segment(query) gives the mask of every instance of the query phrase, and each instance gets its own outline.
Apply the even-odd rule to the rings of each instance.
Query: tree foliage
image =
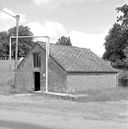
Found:
[[[103,58],[106,60],[110,61],[112,65],[113,66],[119,68],[128,68],[127,60],[128,56],[127,57],[128,53],[126,53],[126,49],[128,48],[128,4],[127,6],[126,4],[121,7],[116,8],[117,12],[118,13],[122,14],[117,17],[117,21],[113,24],[113,26],[109,31],[107,37],[106,35],[104,46],[105,44],[105,50],[106,50],[104,54],[103,53]]]
[[[57,42],[55,43],[58,44],[63,45],[67,45],[71,46],[72,44],[70,38],[70,37],[61,36],[63,37],[59,38]]]
[[[9,54],[9,50],[8,41],[7,43],[8,39],[7,32],[5,31],[1,32],[0,33],[0,57],[7,57],[7,55]]]
[[[116,9],[118,13],[122,13],[122,15],[118,16],[117,17],[117,22],[120,22],[122,27],[125,29],[128,29],[128,5],[126,4],[122,6],[117,8]]]
[[[0,32],[0,56],[3,57],[8,57],[9,53],[9,40],[10,36],[16,36],[16,27],[13,27],[6,31]],[[18,47],[18,57],[24,57],[28,52],[30,50],[34,43],[32,38],[19,38]],[[19,26],[19,31],[18,35],[21,36],[31,36],[34,34],[29,30],[31,29],[27,26],[21,26],[23,25]],[[12,57],[15,57],[15,47],[16,39],[12,39]]]

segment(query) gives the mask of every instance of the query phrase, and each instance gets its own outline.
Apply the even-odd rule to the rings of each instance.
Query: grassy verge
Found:
[[[96,101],[117,101],[124,100],[128,100],[128,88],[118,87],[117,88],[102,90],[95,90],[91,91],[93,90],[83,92],[83,94],[87,94],[88,95],[84,97],[80,97],[75,100],[81,102]]]
[[[128,88],[118,87],[117,88],[100,90],[90,90],[79,93],[81,95],[78,95],[78,97],[62,96],[60,96],[49,94],[40,93],[34,94],[38,96],[38,95],[40,96],[44,95],[42,96],[46,96],[50,98],[54,98],[66,100],[70,100],[80,102],[86,103],[87,102],[100,102],[113,101],[128,100]]]

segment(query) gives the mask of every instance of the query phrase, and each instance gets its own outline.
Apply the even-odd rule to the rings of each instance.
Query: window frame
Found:
[[[41,66],[41,58],[40,53],[36,52],[34,53],[33,54],[33,68],[40,68]]]

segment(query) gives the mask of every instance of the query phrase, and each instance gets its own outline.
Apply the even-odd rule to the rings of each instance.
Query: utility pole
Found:
[[[16,15],[16,41],[15,54],[15,73],[17,69],[18,53],[18,38],[19,26],[19,22],[20,16],[18,15]]]
[[[16,41],[15,54],[15,63],[14,76],[14,82],[16,85],[16,74],[17,70],[16,72],[17,68],[17,62],[18,58],[17,60],[18,54],[18,36],[19,26],[19,22],[20,16],[18,15],[14,16],[11,14],[1,9],[0,8],[1,11],[16,19]],[[10,39],[10,57],[9,58],[11,63],[11,37]]]
[[[16,40],[15,53],[15,62],[14,75],[14,85],[15,83],[14,87],[15,89],[16,83],[17,69],[18,59],[18,38],[19,26],[19,22],[20,16],[18,15],[16,15]]]

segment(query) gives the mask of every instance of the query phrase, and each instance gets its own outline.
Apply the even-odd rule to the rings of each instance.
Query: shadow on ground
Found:
[[[16,122],[8,121],[0,120],[0,129],[2,127],[7,128],[11,129],[9,128],[13,129],[11,128],[16,129],[51,129],[43,126],[40,126],[32,124],[24,123]]]

